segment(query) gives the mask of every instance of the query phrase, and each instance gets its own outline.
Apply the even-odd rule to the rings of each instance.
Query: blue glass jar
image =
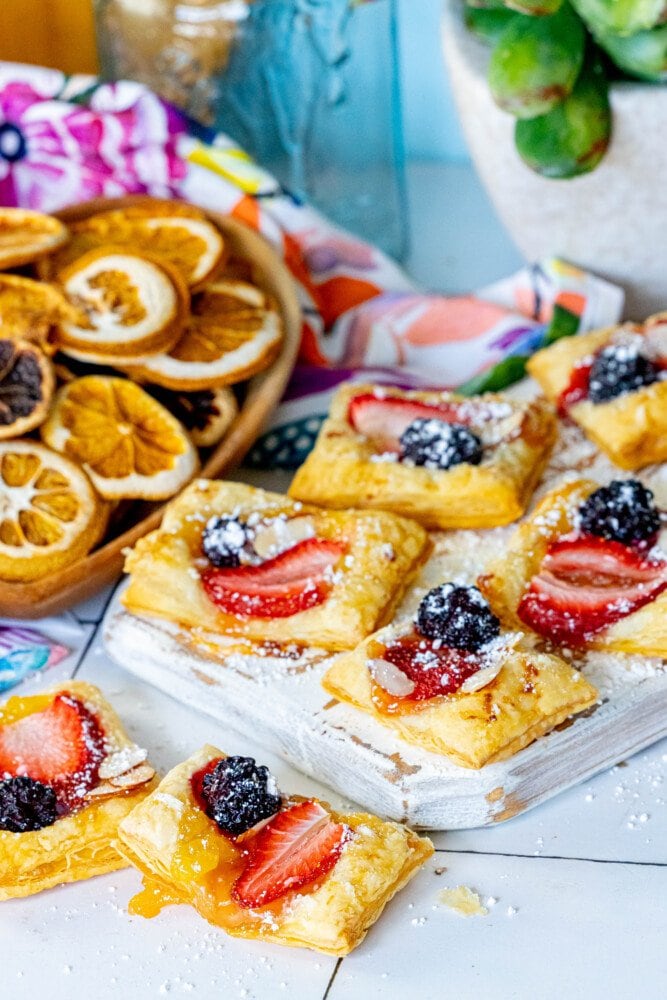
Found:
[[[114,0],[97,0],[96,8],[101,64],[107,78],[129,77],[143,81],[199,119],[231,135],[296,197],[310,200],[334,221],[375,243],[400,260],[406,249],[404,165],[400,111],[396,0]]]

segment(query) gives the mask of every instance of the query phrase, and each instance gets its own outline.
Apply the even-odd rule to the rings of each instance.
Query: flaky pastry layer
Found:
[[[228,897],[216,898],[211,889],[216,879],[186,879],[174,874],[172,864],[184,824],[192,810],[199,810],[192,795],[190,777],[210,761],[225,754],[211,746],[206,746],[172,770],[149,797],[141,803],[119,827],[119,850],[170,898],[188,903],[209,921],[222,927],[233,936],[266,941],[294,947],[305,947],[333,955],[345,955],[358,945],[394,894],[402,888],[434,850],[430,841],[393,822],[385,822],[368,813],[338,814],[324,804],[334,821],[347,823],[353,834],[333,869],[312,888],[293,893],[271,905],[245,911]],[[212,820],[208,820],[210,837],[222,837]]]
[[[118,825],[151,790],[155,784],[151,782],[128,791],[118,790],[117,794],[91,801],[79,811],[63,816],[51,825],[40,830],[21,833],[0,830],[0,900],[32,895],[59,884],[82,880],[128,866],[112,845],[116,837]],[[69,694],[81,701],[94,712],[103,729],[111,753],[134,745],[127,735],[117,715],[96,687],[81,681],[70,681],[36,693],[42,695]]]
[[[403,391],[387,387],[381,387],[382,395],[433,404],[445,401],[457,401],[469,408],[507,407],[509,418],[515,418],[515,427],[507,436],[488,450],[480,466],[463,463],[446,470],[429,469],[389,460],[378,460],[373,443],[356,432],[347,419],[351,398],[379,389],[372,385],[345,384],[340,388],[333,399],[329,417],[321,428],[315,447],[295,475],[288,494],[294,498],[336,509],[355,507],[381,509],[412,517],[432,529],[493,527],[510,523],[523,514],[546,463],[556,436],[556,422],[550,406],[541,401],[526,403],[491,394],[469,399],[442,392]]]
[[[161,528],[140,540],[125,562],[131,579],[122,601],[131,612],[162,617],[185,626],[196,627],[262,642],[295,643],[332,650],[349,649],[380,624],[389,621],[408,584],[429,556],[432,546],[426,532],[418,524],[385,512],[324,511],[301,504],[282,495],[271,493],[238,483],[197,481],[189,486],[167,509]],[[200,577],[202,531],[210,516],[232,514],[244,520],[253,515],[270,518],[283,514],[312,516],[317,537],[344,541],[348,549],[336,568],[333,588],[322,604],[282,619],[242,618],[222,612],[205,593]]]
[[[526,625],[519,619],[517,612],[520,602],[534,575],[538,572],[550,545],[559,538],[572,532],[575,528],[577,510],[590,494],[599,488],[599,483],[590,480],[578,479],[557,487],[545,496],[528,519],[516,529],[503,556],[490,564],[478,582],[496,614],[509,626],[527,629]],[[667,592],[663,591],[656,599],[624,617],[595,635],[587,645],[591,649],[667,657]]]
[[[625,393],[609,401],[594,403],[587,400],[571,405],[569,415],[610,460],[622,469],[631,470],[639,469],[649,464],[667,461],[667,381],[659,381],[634,391]],[[575,366],[594,354],[608,343],[620,327],[610,327],[585,334],[564,338],[533,355],[527,363],[528,372],[538,382],[549,399],[556,402],[568,386]]]
[[[372,636],[352,652],[337,658],[322,680],[324,688],[337,699],[351,704],[369,714],[408,742],[449,758],[462,767],[476,768],[508,758],[573,715],[593,705],[598,697],[596,689],[576,670],[557,657],[512,648],[503,654],[503,665],[496,677],[486,686],[475,692],[460,692],[435,700],[426,708],[415,703],[415,712],[391,715],[378,711],[372,699],[372,685],[367,663],[370,657],[369,646],[390,641],[402,633],[400,626],[392,626]]]

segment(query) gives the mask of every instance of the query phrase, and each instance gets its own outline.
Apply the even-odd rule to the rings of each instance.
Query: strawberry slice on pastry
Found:
[[[448,423],[467,424],[470,419],[463,419],[460,404],[444,402],[432,405],[405,398],[389,396],[383,397],[370,393],[364,393],[352,398],[349,405],[348,419],[354,430],[373,441],[380,451],[400,453],[401,449],[400,439],[404,431],[417,419],[433,419]]]
[[[0,727],[0,777],[26,776],[54,788],[60,803],[67,808],[73,808],[96,783],[98,768],[105,754],[104,735],[95,717],[81,701],[67,694],[58,694],[47,708]]]
[[[550,547],[539,571],[533,578],[518,607],[519,617],[536,632],[559,643],[582,645],[600,631],[652,601],[667,587],[667,562],[652,560],[634,549],[615,541],[586,535],[577,538],[560,540]]]
[[[284,618],[312,608],[324,602],[333,586],[332,571],[346,549],[340,542],[318,538],[307,538],[273,558],[256,565],[243,565],[231,568],[209,568],[202,573],[202,583],[209,598],[223,611],[238,617]]]
[[[311,800],[298,803],[279,813],[260,832],[252,841],[245,869],[233,886],[232,895],[236,902],[243,907],[254,908],[268,904],[325,876],[334,867],[351,832],[345,824],[335,822],[324,808],[317,802]]]

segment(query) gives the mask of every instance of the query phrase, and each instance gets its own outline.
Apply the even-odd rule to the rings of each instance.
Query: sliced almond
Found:
[[[508,440],[514,439],[520,435],[525,413],[523,409],[519,408],[515,410],[507,416],[486,422],[476,429],[485,446],[492,446]]]
[[[471,693],[480,690],[492,682],[499,674],[504,664],[503,660],[499,659],[496,663],[481,669],[467,678],[458,690],[465,693]]]
[[[367,660],[367,666],[375,682],[385,691],[389,694],[398,697],[407,697],[415,691],[415,684],[400,668],[386,660],[378,658]]]
[[[265,524],[261,524],[257,526],[253,544],[254,550],[262,560],[273,558],[302,541],[315,537],[316,533],[313,518],[307,515],[291,518],[284,518],[278,517]]]
[[[115,778],[133,769],[138,765],[146,761],[148,755],[146,750],[134,744],[105,757],[99,768],[98,774],[101,779],[110,779]]]
[[[126,791],[147,783],[154,777],[155,771],[150,765],[143,763],[122,774],[102,782],[88,792],[88,797],[97,799],[111,796],[117,794],[121,791]]]
[[[155,776],[155,771],[153,767],[146,763],[142,763],[129,771],[114,778],[109,779],[111,784],[118,788],[127,788],[136,786],[150,781]]]

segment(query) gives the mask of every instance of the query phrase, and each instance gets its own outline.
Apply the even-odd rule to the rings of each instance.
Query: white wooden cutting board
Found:
[[[175,626],[126,613],[115,599],[103,626],[107,651],[119,664],[182,702],[254,738],[303,771],[374,812],[426,829],[455,829],[488,825],[503,821],[610,766],[667,735],[667,676],[658,661],[642,662],[637,658],[607,658],[588,665],[585,672],[603,692],[602,704],[506,760],[475,772],[401,741],[392,731],[356,709],[333,701],[318,683],[330,660],[315,658],[308,666],[301,661],[233,656],[222,661],[211,657],[209,647],[198,651]]]

